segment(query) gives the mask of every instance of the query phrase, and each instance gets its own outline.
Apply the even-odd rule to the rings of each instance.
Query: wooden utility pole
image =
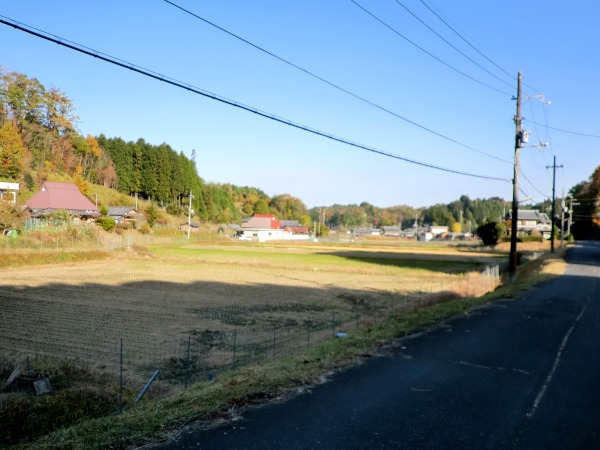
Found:
[[[554,239],[555,205],[555,188],[556,168],[558,167],[562,168],[562,165],[558,166],[556,164],[556,156],[554,156],[553,161],[553,166],[546,166],[547,169],[552,168],[553,170],[553,183],[552,196],[551,229],[551,252],[553,253],[555,250]]]
[[[522,122],[521,115],[521,94],[522,72],[518,72],[517,103],[517,107],[514,119],[516,127],[515,138],[514,172],[513,183],[512,217],[511,228],[511,242],[509,258],[509,266],[510,282],[514,283],[516,275],[517,261],[517,232],[518,210],[519,174],[519,160],[522,136],[521,129]]]

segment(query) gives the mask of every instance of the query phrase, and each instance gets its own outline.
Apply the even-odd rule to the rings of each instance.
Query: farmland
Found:
[[[27,379],[0,394],[0,422],[15,432],[0,443],[13,443],[25,436],[43,434],[86,417],[109,415],[124,407],[129,408],[149,377],[159,368],[160,374],[146,395],[152,398],[180,391],[192,383],[217,377],[226,370],[250,364],[268,364],[336,336],[368,329],[394,313],[461,297],[479,295],[494,288],[498,281],[480,274],[482,267],[497,264],[498,254],[455,249],[372,245],[355,246],[309,245],[242,245],[224,242],[180,243],[94,253],[89,261],[78,252],[78,260],[55,258],[55,264],[0,268],[0,378],[4,383],[16,366],[25,369],[30,362],[33,373],[48,376],[56,389],[55,394],[28,401]]]
[[[328,336],[337,331],[349,331],[394,308],[406,308],[421,302],[437,301],[445,295],[465,296],[490,287],[481,285],[478,272],[484,265],[494,264],[496,256],[491,254],[411,249],[376,247],[352,248],[320,246],[280,247],[193,244],[174,246],[153,246],[150,251],[115,252],[110,260],[3,269],[0,284],[0,347],[4,355],[13,359],[27,355],[57,359],[67,358],[113,369],[119,361],[118,348],[123,338],[128,366],[132,375],[139,367],[160,366],[161,360],[180,359],[186,351],[186,343],[212,367],[229,362],[232,356],[220,346],[235,331],[239,343],[242,338],[255,340],[254,348],[277,333],[275,338],[282,342],[285,336],[303,346],[320,338],[318,331]]]

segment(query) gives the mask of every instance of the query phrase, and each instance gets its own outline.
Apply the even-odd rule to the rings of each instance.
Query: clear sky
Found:
[[[523,95],[544,94],[549,106],[536,99],[523,100],[524,127],[532,131],[530,142],[550,142],[542,151],[530,147],[522,150],[521,198],[531,197],[536,203],[552,195],[552,158],[557,157],[557,194],[588,178],[600,162],[599,139],[561,132],[545,126],[600,136],[600,59],[599,2],[544,0],[490,2],[478,0],[326,0],[287,1],[173,0],[176,4],[346,90],[411,121],[479,151],[468,149],[391,115],[278,60],[193,17],[162,0],[45,1],[35,0],[24,2],[2,2],[1,15],[269,113],[378,150],[449,169],[508,180],[512,178],[516,103],[517,72],[524,72]],[[416,207],[451,202],[464,194],[472,198],[512,198],[512,183],[457,175],[378,155],[302,131],[131,72],[0,24],[0,65],[63,90],[75,105],[81,133],[167,144],[189,156],[195,148],[199,175],[207,181],[259,187],[270,195],[289,193],[311,206],[367,202],[382,207],[404,204]],[[405,8],[493,75],[475,65],[429,30]],[[426,4],[503,71],[484,58],[436,17]],[[457,70],[451,69],[400,37],[399,33]],[[460,74],[456,70],[484,83],[487,87]],[[385,22],[394,32],[365,11]]]

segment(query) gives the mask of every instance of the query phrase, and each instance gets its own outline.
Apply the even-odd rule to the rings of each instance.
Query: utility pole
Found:
[[[521,94],[522,72],[518,72],[518,77],[517,98],[516,96],[517,103],[516,114],[514,118],[516,127],[515,136],[514,174],[513,181],[512,219],[511,228],[511,242],[509,258],[509,264],[510,282],[514,283],[516,278],[517,260],[517,232],[518,210],[518,202],[519,182],[518,178],[519,174],[519,158],[522,138],[521,131],[522,120],[521,117]]]
[[[191,223],[191,217],[192,207],[191,209],[192,203],[192,199],[194,196],[192,195],[192,191],[190,190],[189,200],[188,219],[188,231],[187,236],[188,240],[190,239]]]
[[[552,202],[552,209],[551,216],[552,214],[551,223],[551,250],[552,254],[555,250],[554,239],[554,233],[555,211],[555,188],[556,168],[558,167],[562,168],[562,165],[558,166],[556,164],[556,156],[554,156],[553,161],[553,166],[546,166],[547,169],[552,168],[553,170],[553,179]]]
[[[561,242],[560,247],[563,248],[564,244],[564,218],[566,207],[565,208],[564,195],[564,189],[563,191],[563,195],[561,201]]]
[[[570,194],[569,199],[569,208],[568,212],[569,212],[568,222],[567,229],[567,233],[569,237],[569,240],[571,237],[571,230],[573,211],[573,206],[575,205],[576,206],[580,204],[578,203],[573,203],[573,198]]]

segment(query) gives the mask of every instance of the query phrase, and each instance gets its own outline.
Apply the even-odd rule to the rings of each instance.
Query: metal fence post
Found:
[[[119,400],[119,412],[120,414],[123,410],[123,340],[121,337],[120,342],[120,379]]]
[[[332,337],[335,337],[335,311],[332,311],[332,319],[331,323],[332,329]]]
[[[190,369],[190,354],[191,336],[188,336],[187,353],[186,368],[185,389],[187,389],[189,384]]]
[[[277,359],[276,358],[276,326],[274,326],[273,329],[273,360]]]
[[[237,329],[234,329],[233,349],[232,362],[232,368],[235,368],[236,360],[236,349],[237,333]]]
[[[29,411],[28,424],[30,431],[31,438],[33,438],[33,433],[34,435],[33,428],[34,424],[33,422],[34,418],[33,399],[33,390],[31,378],[30,363],[30,358],[31,357],[27,356],[27,377],[28,381],[29,403]]]

